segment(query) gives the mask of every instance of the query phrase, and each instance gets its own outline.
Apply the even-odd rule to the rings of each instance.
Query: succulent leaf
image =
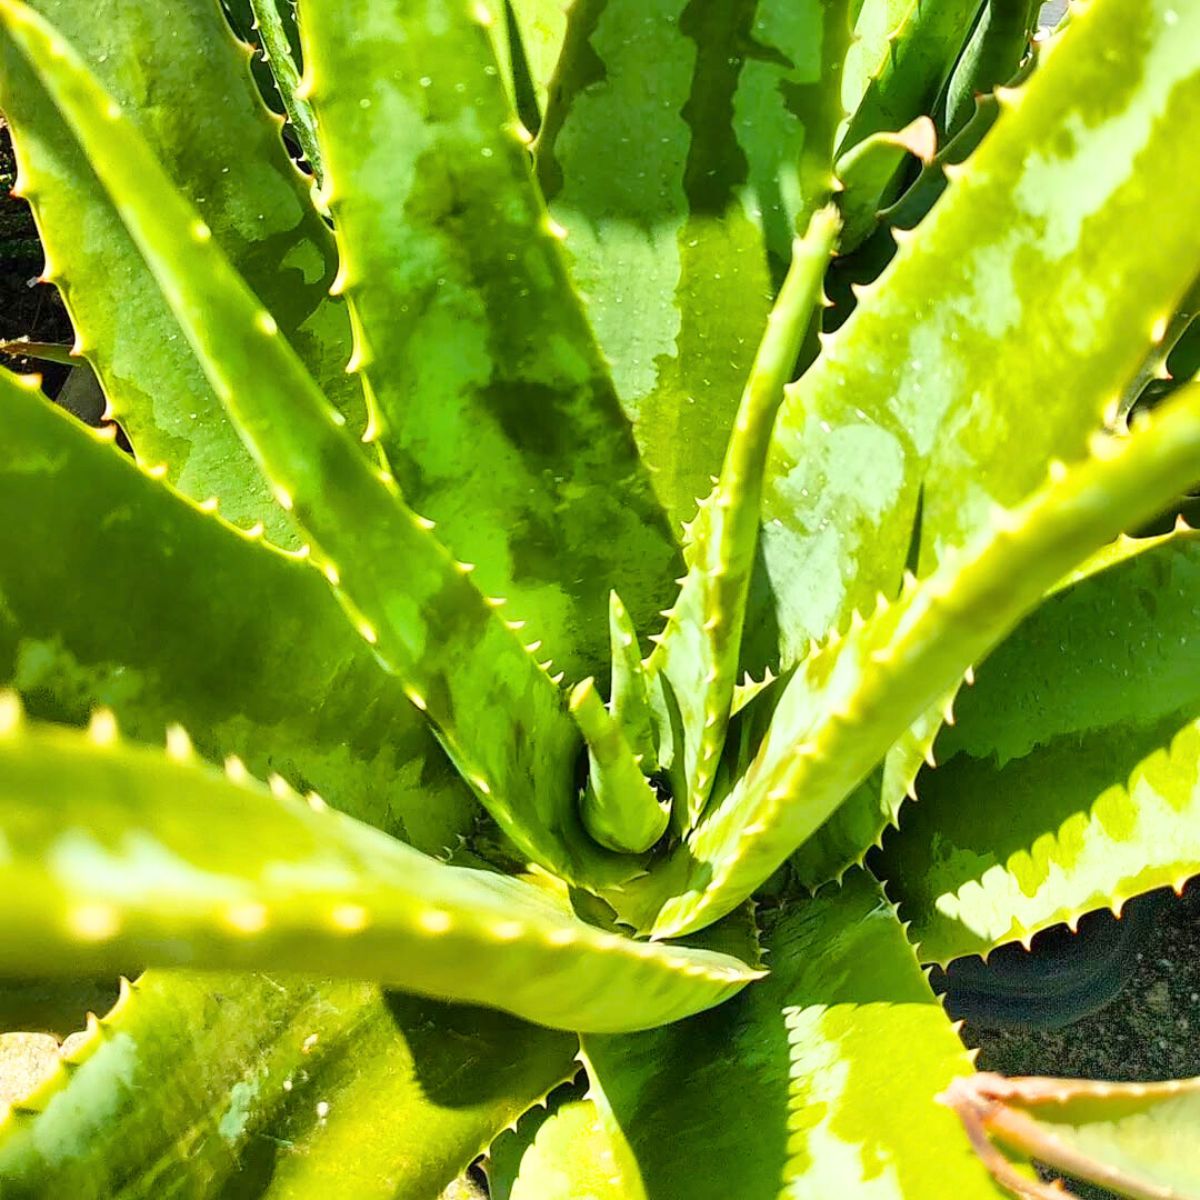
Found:
[[[457,563],[430,531],[431,522],[404,504],[392,475],[374,470],[264,308],[226,258],[195,209],[172,187],[141,138],[71,49],[41,18],[18,0],[2,0],[0,17],[11,38],[33,62],[114,197],[122,197],[121,211],[222,400],[281,503],[312,539],[313,553],[354,625],[386,667],[402,677],[412,702],[429,716],[450,758],[507,835],[533,859],[573,880],[616,881],[634,869],[595,844],[582,828],[571,790],[579,739],[559,691],[533,656],[537,643],[524,644],[467,578],[471,566]]]
[[[903,16],[887,32],[880,59],[856,104],[838,148],[839,157],[875,133],[900,130],[923,113],[928,113],[958,60],[966,31],[970,31],[982,0],[943,0],[938,4],[923,0],[908,0]],[[889,15],[900,16],[899,7],[890,1],[885,7]]]
[[[552,1027],[613,1030],[673,1021],[728,997],[760,973],[727,954],[631,941],[586,924],[554,904],[543,888],[491,872],[448,866],[323,805],[304,802],[276,780],[271,789],[144,747],[119,743],[111,715],[99,714],[87,734],[23,724],[9,692],[0,749],[5,848],[0,875],[9,896],[0,968],[12,975],[54,969],[85,973],[142,963],[223,969],[303,971],[316,962],[336,977],[367,978],[425,995],[488,1004]],[[623,1002],[628,993],[640,996],[636,1008]]]
[[[618,594],[614,591],[610,597],[610,641],[612,668],[611,689],[611,711],[635,753],[643,757],[643,762],[652,770],[655,765],[666,765],[664,757],[660,757],[660,743],[669,750],[665,758],[670,756],[668,731],[655,729],[656,722],[636,629]]]
[[[1135,1200],[1182,1200],[1200,1193],[1200,1147],[1195,1135],[1200,1122],[1200,1079],[1142,1083],[1094,1083],[1077,1079],[1009,1078],[981,1073],[969,1079],[955,1079],[948,1089],[943,1101],[954,1108],[999,1181],[1027,1200],[1055,1200],[1065,1194],[1059,1187],[1034,1184],[1020,1176],[986,1139],[990,1137],[1023,1157],[1030,1156],[1064,1173]]]
[[[39,521],[0,521],[0,682],[21,692],[33,716],[83,726],[96,707],[108,707],[129,736],[160,745],[169,726],[185,726],[201,755],[217,763],[234,754],[262,780],[272,773],[336,799],[338,807],[436,855],[470,831],[480,810],[395,677],[381,670],[368,645],[351,629],[322,579],[302,560],[244,536],[150,478],[103,438],[68,418],[21,379],[0,371],[5,453],[0,460],[0,512],[37,512]],[[72,546],[70,555],[46,555],[45,546]]]
[[[500,1014],[389,993],[369,984],[152,971],[126,987],[115,1009],[90,1027],[89,1036],[71,1049],[52,1078],[0,1121],[0,1172],[6,1198],[25,1200],[53,1195],[80,1200],[148,1200],[166,1195],[283,1197],[345,1194],[366,1200],[428,1200],[451,1182],[495,1133],[574,1070],[575,1038],[534,1027]],[[463,1050],[490,1083],[484,1090],[462,1076]]]
[[[647,1200],[647,1195],[624,1141],[610,1136],[592,1099],[582,1098],[569,1100],[560,1105],[540,1124],[519,1160],[517,1171],[506,1191],[492,1187],[493,1200],[574,1200],[582,1195],[594,1200]]]
[[[298,94],[301,80],[293,54],[287,24],[279,6],[281,0],[249,0],[255,24],[263,44],[263,54],[270,67],[281,100],[297,140],[313,172],[317,187],[323,183],[323,164],[317,136],[315,116],[307,99]],[[291,10],[290,0],[282,0]]]
[[[554,217],[568,232],[565,248],[601,345],[613,365],[614,378],[662,502],[675,522],[690,521],[721,463],[740,394],[795,238],[831,196],[833,136],[842,114],[838,87],[849,34],[848,0],[746,0],[714,5],[667,0],[605,0],[571,6],[565,43],[537,147],[538,175]],[[637,153],[637,170],[627,169],[630,153]]]
[[[343,372],[351,335],[344,308],[326,296],[337,265],[331,237],[310,203],[304,179],[286,158],[276,126],[258,96],[246,64],[250,49],[237,45],[216,3],[164,0],[152,10],[114,0],[41,0],[37,9],[86,55],[90,67],[156,154],[176,187],[202,210],[208,228],[279,324],[279,328],[356,430],[364,420],[361,387]],[[294,530],[254,466],[109,197],[49,95],[15,46],[5,40],[0,49],[0,105],[11,124],[20,167],[19,188],[31,201],[48,252],[46,276],[60,287],[77,332],[77,350],[91,363],[103,385],[111,413],[127,432],[141,461],[150,468],[166,464],[168,479],[198,502],[217,497],[227,518],[246,528],[263,521],[269,537],[291,547],[298,544]]]
[[[1016,72],[1030,44],[1030,38],[1037,25],[1041,4],[1034,0],[985,0],[972,34],[947,84],[943,127],[947,137],[952,137],[964,127],[974,114],[978,95],[992,93],[997,86],[1005,84]]]
[[[1016,511],[993,513],[993,527],[969,553],[947,560],[927,581],[911,583],[896,603],[886,603],[803,662],[783,689],[756,759],[683,845],[648,881],[635,881],[625,908],[640,923],[670,887],[670,897],[658,907],[652,930],[659,936],[675,936],[708,923],[746,897],[825,821],[888,751],[889,746],[985,655],[1067,570],[1117,535],[1126,521],[1148,518],[1195,477],[1200,446],[1200,384],[1182,390],[1131,438],[1095,440],[1094,458],[1058,476]]]
[[[675,827],[685,833],[695,825],[709,798],[733,700],[748,590],[757,546],[763,468],[776,415],[823,296],[822,283],[841,225],[833,209],[817,211],[804,237],[794,244],[790,269],[773,308],[742,397],[718,482],[693,521],[685,550],[688,572],[665,627],[646,666],[652,684],[661,675],[679,714],[683,755],[676,755],[672,773],[677,780]]]
[[[705,1200],[737,1196],[746,1200],[774,1200],[781,1196],[869,1195],[874,1184],[893,1196],[917,1199],[945,1195],[995,1200],[1000,1195],[960,1134],[929,1099],[971,1068],[969,1058],[925,980],[893,911],[864,872],[854,872],[842,887],[767,914],[764,943],[772,973],[733,1001],[685,1023],[632,1035],[583,1037],[582,1042],[594,1100],[609,1137],[609,1152],[630,1154],[637,1166],[631,1198],[683,1195]],[[590,1136],[572,1159],[557,1164],[573,1180],[590,1179],[599,1147]],[[890,1070],[877,1070],[882,1057]]]
[[[378,410],[378,436],[409,505],[438,524],[438,537],[459,560],[474,564],[474,580],[485,595],[504,598],[549,660],[575,680],[600,672],[607,660],[608,591],[618,589],[641,626],[665,605],[678,563],[677,550],[595,341],[566,275],[561,240],[532,182],[527,144],[508,103],[481,20],[487,10],[462,3],[427,10],[339,0],[310,0],[305,9],[307,89],[319,114],[328,176],[326,198],[337,225],[342,264],[336,289],[347,296],[357,319],[353,370],[363,374]]]
[[[573,690],[569,707],[588,746],[589,778],[581,798],[582,819],[589,833],[601,844],[621,852],[641,853],[650,849],[665,833],[670,815],[670,807],[660,802],[620,726],[604,706],[595,689],[594,681],[587,679]]]
[[[871,609],[879,592],[896,596],[909,555],[919,496],[923,496],[918,575],[985,526],[994,503],[1012,508],[1041,483],[1053,458],[1074,461],[1198,272],[1200,235],[1189,198],[1200,186],[1200,148],[1181,134],[1200,109],[1200,9],[1177,10],[1170,0],[1106,0],[1082,13],[1020,91],[1004,99],[1007,110],[922,225],[824,348],[819,360],[788,393],[777,422],[764,490],[762,543],[765,563],[748,615],[742,666],[757,678],[765,665],[788,665],[803,656],[810,641],[846,625],[853,611]],[[1159,203],[1154,238],[1144,237],[1145,211]],[[1103,62],[1125,63],[1118,87]],[[1104,285],[1094,284],[1097,264],[1103,264]]]
[[[925,165],[933,160],[937,149],[936,129],[929,117],[922,115],[898,132],[884,131],[863,139],[837,161],[836,170],[841,189],[839,202],[844,224],[840,245],[843,253],[848,253],[860,245],[876,228],[881,208],[893,179],[911,155]]]
[[[937,747],[943,766],[921,778],[921,799],[889,842],[882,869],[927,960],[943,962],[960,954],[983,953],[1100,907],[1119,906],[1131,896],[1164,885],[1180,886],[1200,868],[1200,641],[1195,624],[1200,595],[1200,543],[1190,536],[1157,541],[1140,554],[1090,576],[1050,598],[1000,646],[959,701],[957,724],[944,732]]]
[[[1170,0],[1089,0],[1031,49],[1034,0],[343,0],[0,0],[0,108],[12,110],[22,171],[77,338],[68,386],[0,371],[0,978],[0,1001],[79,995],[80,982],[151,966],[0,1121],[0,1196],[297,1200],[334,1195],[447,1200],[488,1156],[493,1200],[839,1197],[1050,1197],[1026,1157],[1154,1200],[1190,1187],[1192,1160],[1152,1148],[1194,1133],[1196,1081],[1137,1092],[977,1076],[917,963],[991,948],[1200,873],[1200,490],[1200,225],[1200,9]],[[18,325],[0,349],[63,353]]]

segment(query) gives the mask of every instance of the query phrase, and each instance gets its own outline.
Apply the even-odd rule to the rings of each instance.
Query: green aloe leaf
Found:
[[[1052,1200],[1064,1194],[1060,1189],[1031,1184],[1020,1177],[986,1139],[991,1139],[1022,1155],[1032,1157],[1060,1171],[1135,1200],[1189,1200],[1200,1192],[1200,1079],[1120,1084],[1049,1078],[1007,1078],[984,1074],[953,1081],[944,1100],[956,1110],[998,1179],[1030,1200]]]
[[[986,524],[994,503],[1012,507],[1040,484],[1052,459],[1078,459],[1088,435],[1131,377],[1200,269],[1200,232],[1189,197],[1200,189],[1200,144],[1184,132],[1200,117],[1200,11],[1165,0],[1098,0],[1072,24],[1021,90],[1004,96],[1005,113],[877,283],[865,290],[853,315],[825,344],[822,356],[789,392],[777,422],[764,493],[762,543],[766,565],[749,614],[743,664],[757,679],[763,666],[802,658],[811,640],[846,625],[853,611],[873,609],[878,592],[897,595],[920,513],[919,575]],[[1129,67],[1117,80],[1105,64],[1111,55]],[[1157,212],[1154,238],[1145,237],[1145,211]]]
[[[875,133],[900,130],[921,115],[931,111],[944,83],[950,76],[982,0],[909,0],[902,17],[895,3],[885,5],[887,13],[901,19],[888,29],[879,61],[852,112],[839,147],[839,156]]]
[[[316,131],[316,121],[310,103],[299,94],[301,80],[292,48],[290,34],[295,33],[295,15],[291,0],[249,0],[255,25],[263,46],[263,55],[269,65],[279,96],[295,136],[314,174],[314,180],[319,187],[323,181],[323,163]]]
[[[249,74],[247,47],[238,47],[217,4],[166,0],[151,9],[114,0],[40,0],[36,7],[74,44],[160,160],[173,183],[201,211],[210,230],[353,427],[362,428],[363,404],[359,382],[342,371],[351,351],[346,310],[326,295],[337,265],[331,237],[310,202],[304,178],[292,166]],[[20,189],[31,201],[47,251],[48,277],[61,288],[77,332],[77,346],[101,379],[111,411],[128,433],[141,462],[150,467],[166,466],[168,479],[199,502],[217,497],[226,516],[243,527],[263,521],[271,538],[295,546],[295,533],[258,473],[113,204],[43,85],[16,48],[6,43],[0,63],[0,106],[11,124],[20,168]]]
[[[661,803],[619,724],[608,711],[595,690],[594,681],[589,678],[573,690],[570,703],[571,711],[588,745],[589,774],[587,786],[580,800],[583,822],[597,842],[617,850],[641,853],[650,849],[665,832],[670,816],[669,806]]]
[[[936,153],[936,131],[929,117],[920,116],[902,130],[881,132],[864,139],[839,159],[836,168],[840,184],[839,203],[844,222],[841,250],[846,254],[858,247],[877,227],[882,203],[888,194],[890,183],[911,156],[928,165]]]
[[[636,1168],[622,1140],[611,1138],[592,1099],[567,1099],[547,1114],[533,1114],[543,1118],[531,1132],[517,1162],[511,1165],[512,1174],[488,1171],[493,1200],[574,1200],[585,1195],[590,1200],[645,1200]]]
[[[98,705],[113,709],[127,734],[159,745],[173,723],[188,728],[200,753],[216,763],[236,754],[259,779],[276,772],[301,790],[317,790],[337,806],[431,853],[440,854],[471,829],[480,811],[395,677],[381,670],[368,645],[349,626],[326,584],[304,560],[247,538],[146,475],[100,436],[67,417],[24,381],[0,370],[0,412],[6,448],[0,459],[0,513],[38,513],[38,521],[0,521],[0,681],[20,692],[33,716],[81,726]],[[71,547],[71,554],[46,554],[47,545]]]
[[[943,126],[948,137],[952,137],[964,127],[974,114],[978,95],[990,93],[1013,76],[1030,45],[1031,35],[1036,28],[1041,4],[1035,0],[986,0],[971,36],[947,84]]]
[[[572,787],[579,739],[559,691],[534,656],[541,643],[517,638],[518,622],[507,623],[467,578],[472,566],[456,562],[430,531],[433,524],[404,504],[391,473],[373,468],[269,315],[221,251],[198,212],[171,185],[136,130],[54,30],[19,0],[0,0],[0,14],[9,35],[38,69],[121,210],[240,434],[263,470],[278,501],[313,539],[313,553],[353,624],[387,668],[402,676],[410,701],[428,715],[454,764],[504,830],[531,858],[569,879],[617,882],[637,866],[597,846],[582,828]]]
[[[509,0],[499,6],[506,11],[506,24],[515,34],[521,56],[527,70],[532,103],[532,112],[539,120],[529,127],[535,131],[547,106],[548,94],[560,57],[568,25],[568,12],[575,0]]]
[[[0,1175],[6,1200],[69,1196],[74,1200],[159,1200],[167,1196],[261,1198],[352,1195],[358,1200],[430,1200],[457,1176],[495,1133],[575,1069],[576,1039],[485,1010],[450,1006],[353,982],[324,984],[263,976],[149,972],[124,990],[116,1007],[72,1047],[53,1076],[0,1120]],[[473,1072],[463,1077],[463,1054],[469,1054]]]
[[[959,697],[957,725],[944,731],[937,748],[943,765],[920,779],[920,802],[907,811],[899,833],[889,840],[882,868],[926,959],[941,961],[966,953],[980,953],[1100,907],[1118,906],[1131,896],[1164,885],[1180,886],[1200,869],[1200,645],[1196,617],[1200,600],[1200,545],[1192,534],[1164,540],[1057,593],[1020,626],[981,669],[977,684]]]
[[[643,452],[655,468],[654,485],[674,522],[690,521],[719,469],[740,394],[795,238],[831,193],[833,138],[841,113],[838,87],[849,34],[846,0],[748,0],[708,5],[676,0],[609,0],[573,5],[560,63],[537,144],[538,175],[555,219],[568,231],[565,250]]]
[[[660,724],[667,725],[665,712],[677,709],[682,753],[675,752],[672,775],[676,781],[675,825],[685,832],[695,826],[710,797],[733,700],[749,588],[757,545],[763,468],[776,415],[823,297],[822,284],[841,224],[832,207],[817,211],[804,236],[795,242],[790,267],[768,322],[742,397],[718,481],[688,530],[686,579],[646,667],[651,688],[669,689],[670,701],[662,700]]]
[[[955,687],[959,679],[1017,623],[1068,570],[1119,533],[1125,522],[1146,519],[1186,487],[1200,469],[1200,384],[1182,390],[1136,435],[1123,439],[1096,437],[1091,460],[1071,470],[1064,469],[1019,510],[993,512],[991,532],[979,538],[970,552],[949,558],[926,582],[913,581],[891,605],[881,598],[875,614],[812,654],[796,670],[779,696],[763,741],[745,774],[649,881],[633,881],[625,908],[635,922],[646,922],[645,909],[658,907],[652,930],[659,936],[675,936],[708,923],[750,894],[841,805],[908,727]]]
[[[607,659],[608,591],[616,587],[640,624],[647,624],[668,600],[679,557],[598,348],[567,278],[560,242],[531,177],[528,151],[506,97],[488,40],[469,4],[419,11],[372,3],[311,0],[304,12],[308,87],[320,119],[328,181],[325,195],[337,225],[342,264],[335,290],[347,296],[357,319],[354,369],[362,372],[378,410],[378,436],[408,503],[438,524],[438,536],[458,559],[474,564],[476,585],[487,595],[504,598],[542,644],[541,654],[576,680],[597,672]]]
[[[970,1060],[924,978],[892,909],[864,872],[855,872],[840,889],[763,914],[769,976],[723,1007],[671,1027],[625,1036],[586,1036],[582,1042],[595,1104],[609,1133],[609,1151],[634,1162],[629,1189],[617,1193],[641,1200],[686,1196],[698,1200],[887,1195],[921,1200],[943,1195],[994,1200],[1000,1196],[949,1112],[932,1103],[933,1096],[970,1069]],[[574,1180],[590,1179],[599,1147],[593,1138],[580,1142],[578,1155],[559,1154],[558,1166]]]
[[[52,726],[25,726],[10,692],[4,702],[5,733],[0,743],[0,830],[4,837],[0,876],[8,896],[0,968],[15,975],[49,968],[82,974],[138,964],[303,971],[315,964],[336,977],[372,979],[421,994],[499,1007],[543,1024],[566,1029],[627,1029],[672,1021],[725,999],[760,974],[729,954],[637,942],[587,925],[555,903],[545,889],[507,876],[445,865],[316,801],[304,802],[277,780],[270,791],[234,769],[229,778],[196,762],[176,737],[166,753],[119,742],[111,715],[99,712],[86,735]]]
[[[879,75],[888,56],[894,36],[903,26],[913,5],[913,0],[854,0],[850,9],[853,19],[852,38],[849,46],[843,71],[842,90],[843,109],[847,118],[856,111],[873,79]]]

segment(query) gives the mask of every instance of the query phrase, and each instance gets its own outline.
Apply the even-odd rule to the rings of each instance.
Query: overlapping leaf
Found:
[[[1200,268],[1200,233],[1189,198],[1200,188],[1200,151],[1186,133],[1200,111],[1200,12],[1164,0],[1103,0],[1078,18],[1023,88],[925,222],[833,337],[814,366],[790,392],[778,421],[765,486],[762,535],[765,563],[743,662],[759,678],[763,664],[795,661],[815,639],[899,589],[921,496],[920,573],[985,525],[992,504],[1015,505],[1041,481],[1051,458],[1076,459],[1106,406],[1118,395]],[[1145,212],[1156,211],[1155,237],[1145,237]],[[1105,66],[1112,55],[1124,65],[1118,77]]]
[[[160,159],[172,181],[202,213],[211,231],[278,322],[280,328],[355,428],[362,428],[363,406],[359,383],[342,372],[351,348],[346,312],[326,295],[337,264],[330,235],[310,203],[304,178],[291,165],[250,77],[246,52],[235,43],[217,3],[166,0],[152,8],[109,0],[42,0],[35,6],[77,47]],[[271,537],[293,545],[295,536],[245,451],[182,331],[84,153],[36,76],[13,46],[6,44],[0,78],[0,105],[12,125],[20,166],[20,188],[31,200],[47,250],[48,276],[61,287],[77,332],[77,347],[96,368],[111,407],[146,466],[166,465],[168,478],[199,502],[217,496],[227,517],[246,527],[262,520]]]
[[[336,221],[342,258],[337,290],[346,294],[356,314],[355,369],[363,372],[378,410],[381,442],[408,503],[438,524],[438,536],[459,559],[471,563],[484,594],[509,600],[512,615],[528,622],[529,640],[541,640],[540,654],[577,680],[599,671],[606,658],[609,589],[616,588],[643,627],[665,605],[678,563],[673,541],[602,358],[566,276],[559,240],[531,179],[528,152],[506,97],[488,40],[468,5],[408,12],[391,6],[310,0],[304,22],[309,92],[318,111],[328,177],[327,200]]]
[[[645,669],[650,695],[658,697],[659,727],[671,724],[670,713],[677,711],[679,728],[669,762],[660,752],[660,765],[670,767],[676,793],[675,826],[690,831],[703,812],[713,785],[734,696],[747,600],[757,545],[763,467],[776,414],[823,296],[822,283],[840,226],[832,207],[816,212],[804,237],[795,241],[791,266],[773,308],[743,394],[718,481],[690,527],[685,554],[688,569],[678,598]]]
[[[765,947],[772,970],[768,978],[717,1010],[671,1027],[627,1036],[586,1037],[582,1040],[595,1102],[608,1134],[610,1152],[634,1164],[621,1194],[637,1200],[665,1200],[685,1194],[698,1200],[736,1195],[748,1200],[873,1194],[919,1198],[943,1195],[992,1199],[1000,1195],[947,1112],[931,1103],[933,1096],[970,1068],[969,1059],[918,968],[896,916],[863,872],[849,876],[845,887],[765,915]],[[596,1138],[578,1142],[578,1156],[557,1155],[556,1164],[570,1179],[587,1179],[595,1166]],[[535,1147],[548,1141],[553,1115],[539,1134]]]
[[[173,188],[134,127],[60,36],[19,0],[2,0],[0,12],[9,35],[38,70],[110,193],[121,198],[122,213],[236,427],[267,477],[280,504],[295,516],[349,618],[386,666],[401,676],[411,701],[428,715],[451,759],[505,831],[528,856],[568,878],[616,882],[637,867],[591,842],[580,821],[572,789],[579,738],[555,686],[533,656],[537,643],[524,644],[467,577],[470,567],[456,562],[430,531],[431,523],[402,502],[393,476],[372,467],[277,326],[218,247],[197,211]]]
[[[998,1179],[1027,1200],[1055,1200],[1064,1194],[1060,1188],[1026,1182],[986,1140],[989,1136],[1015,1153],[1035,1158],[1066,1174],[1136,1200],[1182,1200],[1200,1194],[1200,1156],[1196,1134],[1200,1126],[1200,1079],[1144,1083],[1114,1084],[1051,1078],[1006,1078],[983,1074],[953,1082],[944,1099],[956,1109]]]
[[[839,88],[849,31],[847,0],[744,0],[712,6],[675,0],[607,0],[571,7],[566,39],[537,145],[538,174],[555,218],[568,232],[566,250],[601,345],[613,365],[614,379],[665,507],[676,522],[690,520],[719,468],[740,394],[794,238],[831,193],[834,131],[841,116]]]
[[[200,752],[215,762],[236,754],[259,779],[277,772],[299,788],[316,790],[341,808],[437,855],[470,830],[479,810],[395,677],[381,670],[365,642],[351,628],[326,586],[307,563],[240,535],[148,478],[122,454],[1,371],[0,402],[6,449],[0,465],[0,525],[0,682],[19,690],[34,716],[82,725],[98,705],[112,709],[129,735],[160,744],[168,726],[179,722],[190,731]],[[46,553],[46,546],[72,547],[71,555]],[[13,519],[19,513],[37,513],[37,522]]]
[[[938,961],[991,948],[1159,886],[1181,884],[1200,869],[1200,656],[1196,614],[1200,605],[1200,546],[1192,535],[1178,535],[1077,583],[1046,602],[1000,647],[959,702],[959,724],[945,732],[938,747],[944,766],[922,778],[921,799],[888,845],[884,870],[925,957]]]
[[[452,1007],[356,983],[316,984],[288,978],[148,972],[125,992],[113,1012],[90,1027],[87,1039],[73,1047],[54,1076],[0,1121],[0,1172],[5,1196],[17,1200],[69,1195],[74,1200],[156,1200],[164,1196],[265,1198],[351,1193],[362,1200],[427,1200],[451,1182],[493,1135],[574,1068],[575,1039],[484,1010]]]
[[[1067,570],[1117,535],[1125,521],[1144,519],[1185,488],[1200,467],[1200,385],[1183,389],[1152,423],[1129,440],[1095,439],[1095,458],[1061,474],[1017,511],[993,514],[994,528],[968,553],[944,563],[928,581],[910,584],[896,603],[881,602],[875,614],[814,653],[793,673],[774,705],[768,729],[749,767],[688,839],[663,861],[649,881],[635,881],[617,899],[634,923],[652,922],[658,936],[673,936],[708,923],[749,895],[842,804],[898,737],[940,698],[1030,610]]]
[[[113,728],[101,713],[87,734],[22,724],[10,692],[5,703],[0,769],[6,933],[0,945],[0,969],[18,975],[53,969],[77,974],[142,964],[296,971],[319,969],[335,977],[372,979],[426,995],[492,1005],[560,1029],[626,1029],[672,1021],[725,999],[758,974],[730,954],[640,943],[586,925],[535,885],[487,871],[450,867],[332,809],[200,767],[173,738],[167,754],[118,742]]]

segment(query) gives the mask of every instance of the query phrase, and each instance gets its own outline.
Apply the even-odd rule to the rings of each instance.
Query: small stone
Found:
[[[38,1033],[11,1032],[0,1034],[0,1107],[23,1099],[54,1071],[59,1059],[59,1043],[52,1035]]]

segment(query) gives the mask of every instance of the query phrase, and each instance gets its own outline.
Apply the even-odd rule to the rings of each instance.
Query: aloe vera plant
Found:
[[[54,409],[33,378],[0,373],[5,452],[0,462],[0,970],[8,979],[125,976],[116,1006],[66,1048],[50,1077],[0,1119],[0,1196],[435,1197],[484,1154],[493,1197],[1045,1196],[1027,1157],[1145,1196],[1197,1195],[1196,1163],[1179,1154],[1168,1179],[1149,1129],[1195,1151],[1195,1087],[1085,1093],[979,1075],[920,967],[1003,945],[1200,872],[1200,549],[1190,528],[1132,538],[1200,479],[1200,385],[1169,374],[1187,353],[1200,259],[1200,8],[1173,0],[1095,0],[1034,53],[1032,6],[968,0],[574,0],[302,0],[300,6],[203,0],[0,0],[0,95],[48,262],[108,408],[97,431]],[[268,58],[250,71],[252,28]]]

